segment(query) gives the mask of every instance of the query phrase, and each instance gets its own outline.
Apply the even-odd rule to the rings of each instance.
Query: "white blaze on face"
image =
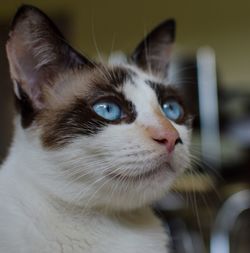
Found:
[[[137,113],[137,117],[136,120],[139,124],[143,125],[148,126],[152,125],[157,126],[159,123],[156,118],[156,116],[154,112],[159,109],[159,104],[157,100],[157,97],[155,93],[150,86],[145,83],[145,81],[139,78],[134,79],[134,84],[129,83],[125,84],[123,90],[126,97],[129,100],[135,105]]]
[[[139,76],[133,79],[133,83],[129,82],[123,86],[123,92],[126,98],[134,104],[136,108],[137,115],[135,123],[143,129],[150,129],[154,132],[158,132],[158,136],[164,135],[164,132],[169,131],[176,131],[179,137],[181,132],[185,131],[185,125],[183,129],[183,127],[169,120],[164,114],[155,91],[150,86],[146,81]],[[149,77],[146,78],[149,79]]]

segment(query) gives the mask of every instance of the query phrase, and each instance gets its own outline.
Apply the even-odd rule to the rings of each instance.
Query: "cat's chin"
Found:
[[[120,183],[135,183],[141,183],[148,182],[156,180],[159,182],[159,180],[164,180],[164,178],[169,172],[174,171],[173,167],[168,163],[165,163],[161,165],[142,172],[140,173],[133,174],[129,173],[117,172],[115,171],[107,174],[107,178],[108,177],[116,181],[120,181]]]
[[[102,197],[103,203],[106,209],[117,210],[130,210],[139,208],[148,205],[150,205],[164,196],[171,187],[174,181],[179,173],[168,164],[166,164],[161,166],[153,168],[151,170],[135,175],[130,175],[115,173],[108,175],[108,179],[111,180],[109,186],[111,186],[106,192],[111,193]]]

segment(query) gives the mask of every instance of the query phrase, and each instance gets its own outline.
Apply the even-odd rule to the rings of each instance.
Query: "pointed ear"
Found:
[[[53,85],[53,80],[57,74],[68,69],[79,68],[91,66],[91,63],[83,56],[74,50],[70,45],[66,43],[64,37],[52,22],[45,14],[35,7],[25,5],[20,7],[14,18],[6,47],[9,62],[11,77],[14,83],[14,90],[18,99],[21,100],[24,96],[31,101],[34,110],[38,110],[44,107],[42,95],[43,85]]]
[[[152,31],[146,37],[137,47],[133,53],[131,58],[134,63],[144,70],[152,72],[158,75],[163,78],[166,77],[172,49],[175,38],[175,22],[172,18],[162,23]]]

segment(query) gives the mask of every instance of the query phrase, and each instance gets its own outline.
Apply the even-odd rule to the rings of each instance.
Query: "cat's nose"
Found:
[[[168,152],[168,153],[172,153],[173,152],[175,147],[178,143],[182,144],[182,141],[177,130],[173,129],[169,130],[164,130],[150,129],[150,134],[152,139],[156,142],[162,145],[165,145]]]

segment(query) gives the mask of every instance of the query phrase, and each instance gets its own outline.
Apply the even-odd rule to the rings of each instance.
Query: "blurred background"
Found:
[[[173,253],[227,253],[231,252],[244,253],[250,253],[250,105],[250,1],[245,0],[233,1],[219,0],[201,1],[197,0],[183,1],[176,0],[134,1],[130,0],[122,1],[117,0],[95,1],[75,0],[41,1],[26,1],[25,3],[34,5],[40,8],[52,18],[75,48],[90,57],[95,57],[101,53],[106,56],[113,52],[122,51],[128,54],[133,51],[138,42],[155,26],[167,18],[175,18],[177,22],[177,34],[175,50],[170,74],[173,81],[182,87],[188,104],[195,116],[193,137],[192,152],[193,161],[192,166],[183,177],[178,180],[170,193],[155,206],[156,213],[162,218],[167,229],[172,236],[171,246]],[[0,12],[0,113],[1,117],[0,132],[0,163],[6,155],[12,134],[13,105],[12,96],[12,87],[9,77],[5,49],[9,26],[11,19],[19,6],[24,1],[10,0],[1,5]]]

